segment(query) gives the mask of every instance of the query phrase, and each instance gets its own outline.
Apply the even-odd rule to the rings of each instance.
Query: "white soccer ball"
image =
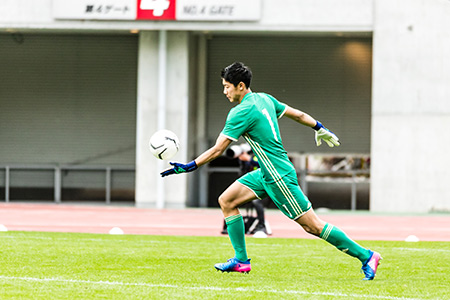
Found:
[[[176,134],[169,130],[160,130],[154,133],[150,139],[149,143],[149,147],[151,152],[155,157],[159,159],[166,160],[171,158],[178,152],[179,148],[179,140]]]

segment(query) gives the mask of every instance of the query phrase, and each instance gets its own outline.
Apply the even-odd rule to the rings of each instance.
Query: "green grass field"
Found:
[[[253,299],[418,299],[450,299],[450,243],[440,242],[420,242],[416,243],[373,241],[362,241],[361,245],[378,250],[384,258],[374,281],[362,281],[363,275],[359,273],[360,262],[340,252],[322,240],[288,239],[269,238],[265,239],[247,238],[247,244],[252,263],[252,271],[248,274],[224,273],[218,272],[212,267],[215,263],[224,261],[233,255],[228,237],[191,237],[57,233],[25,232],[1,232],[0,237],[0,299]]]

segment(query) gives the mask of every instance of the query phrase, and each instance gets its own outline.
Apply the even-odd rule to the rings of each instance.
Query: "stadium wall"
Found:
[[[139,47],[136,137],[136,206],[158,206],[156,195],[165,194],[165,207],[183,207],[189,202],[188,197],[198,197],[187,193],[188,180],[183,175],[166,185],[158,184],[159,176],[153,163],[144,152],[147,140],[144,136],[156,128],[155,96],[158,86],[159,74],[155,72],[158,56],[159,34],[164,30],[168,32],[167,54],[170,62],[167,66],[167,83],[172,89],[167,91],[168,110],[167,119],[183,132],[181,136],[188,146],[179,155],[180,159],[191,159],[198,151],[207,146],[201,128],[204,123],[206,111],[196,111],[194,124],[188,124],[187,117],[192,115],[183,110],[182,101],[189,99],[190,112],[205,103],[204,79],[193,76],[192,69],[206,70],[204,59],[190,54],[205,53],[207,34],[267,35],[274,34],[321,36],[342,36],[356,34],[373,34],[373,54],[371,132],[370,146],[372,159],[371,168],[371,210],[383,212],[413,212],[450,211],[450,191],[446,186],[450,179],[448,169],[450,157],[445,150],[449,147],[445,130],[450,127],[450,58],[450,37],[448,33],[450,9],[450,1],[446,0],[322,0],[261,0],[261,18],[257,21],[216,22],[206,21],[159,21],[63,20],[53,18],[52,0],[2,0],[0,4],[0,34],[11,35],[19,33],[40,33],[131,34],[139,32]],[[143,57],[147,55],[153,56],[146,61]]]
[[[372,147],[371,192],[371,210],[385,212],[413,212],[450,211],[450,190],[447,185],[450,180],[450,156],[448,152],[449,142],[446,131],[450,126],[450,17],[450,1],[440,0],[417,0],[411,1],[393,0],[376,0],[375,9],[373,63]]]

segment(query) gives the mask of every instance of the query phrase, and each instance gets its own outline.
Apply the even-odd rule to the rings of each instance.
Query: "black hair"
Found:
[[[221,73],[221,77],[226,81],[232,83],[235,87],[241,82],[245,83],[246,88],[249,88],[251,83],[252,77],[252,73],[249,67],[245,66],[242,62],[234,62],[234,63],[224,68]]]

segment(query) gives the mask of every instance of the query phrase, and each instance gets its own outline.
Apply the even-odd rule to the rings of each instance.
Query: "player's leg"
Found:
[[[318,236],[336,247],[340,250],[359,259],[364,263],[369,258],[370,254],[369,250],[362,247],[352,240],[342,231],[338,228],[321,220],[315,213],[308,198],[303,193],[298,185],[296,174],[291,174],[293,175],[286,176],[277,183],[277,189],[272,188],[272,192],[276,192],[276,204],[287,216],[295,221],[302,226],[305,231],[313,235]]]
[[[269,195],[284,214],[295,221],[303,227],[305,231],[321,238],[338,248],[340,250],[350,255],[359,259],[363,264],[363,270],[367,279],[373,279],[380,257],[378,253],[369,250],[362,247],[351,239],[341,230],[337,227],[325,222],[318,217],[315,213],[308,198],[304,195],[299,186],[296,175],[294,174],[285,177],[270,188]],[[365,267],[369,265],[373,266],[371,268],[367,267],[367,273]]]
[[[223,272],[242,272],[246,273],[251,270],[250,259],[248,259],[245,240],[245,228],[243,218],[238,209],[239,206],[254,199],[256,195],[251,191],[240,183],[236,181],[225,190],[223,194],[219,198],[219,203],[224,215],[229,237],[235,253],[235,257],[230,259],[225,263],[219,263],[215,265],[215,268]]]
[[[243,218],[238,208],[239,206],[256,198],[255,194],[250,190],[237,181],[236,181],[223,192],[219,198],[219,203],[223,213],[227,227],[229,237],[235,251],[235,257],[241,261],[245,261],[248,259],[246,250],[245,239],[245,228]]]
[[[243,218],[239,211],[238,207],[254,199],[258,198],[258,193],[265,193],[263,190],[258,192],[258,181],[260,177],[260,171],[256,170],[247,174],[240,178],[226,189],[219,198],[219,203],[223,212],[227,226],[230,240],[235,251],[235,257],[229,260],[225,263],[215,265],[215,268],[222,271],[228,271],[249,272],[251,268],[246,249],[245,240],[245,228]]]
[[[362,269],[365,275],[365,280],[372,280],[375,276],[379,262],[381,258],[380,254],[365,248],[361,246],[350,238],[341,230],[337,227],[322,220],[316,215],[313,209],[311,209],[295,221],[299,224],[309,233],[317,236],[328,242],[341,251],[360,260],[363,265]]]
[[[248,202],[257,198],[254,192],[236,180],[233,184],[232,184],[220,195],[218,200],[224,216],[225,218],[236,215],[240,214],[238,207]]]
[[[305,231],[309,233],[317,236],[328,242],[333,245],[341,251],[359,259],[363,264],[370,256],[370,250],[364,248],[355,242],[351,239],[341,230],[337,227],[331,224],[325,222],[318,217],[315,213],[313,209],[311,209],[295,221],[302,226]]]

